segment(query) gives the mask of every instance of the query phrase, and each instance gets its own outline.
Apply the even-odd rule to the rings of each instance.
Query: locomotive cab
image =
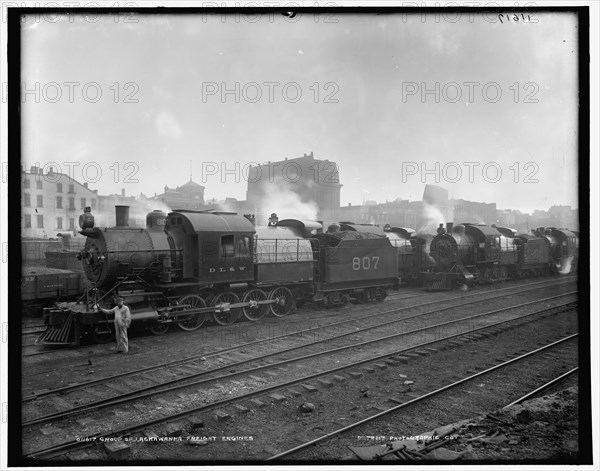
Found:
[[[197,279],[200,284],[212,285],[213,284],[245,282],[253,280],[253,237],[255,230],[253,224],[247,219],[238,216],[234,213],[210,212],[199,212],[178,210],[169,213],[170,227],[174,230],[180,230],[183,238],[183,251],[185,255],[183,262],[183,277]]]

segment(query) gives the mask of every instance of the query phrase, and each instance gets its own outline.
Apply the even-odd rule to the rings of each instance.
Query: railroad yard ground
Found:
[[[257,322],[241,321],[228,327],[206,324],[195,332],[183,332],[173,327],[164,335],[131,334],[129,354],[115,354],[114,343],[55,350],[33,344],[33,332],[23,336],[22,378],[23,452],[32,462],[101,461],[192,463],[228,461],[253,462],[274,459],[284,462],[335,462],[343,460],[409,460],[510,462],[519,461],[578,463],[579,447],[578,371],[526,402],[502,409],[514,400],[578,366],[578,336],[577,285],[575,277],[533,279],[483,286],[464,292],[426,292],[419,288],[402,288],[382,302],[318,310],[306,305],[284,318],[266,317]],[[42,320],[24,319],[23,332],[36,331]],[[423,398],[427,394],[462,380],[460,384]]]

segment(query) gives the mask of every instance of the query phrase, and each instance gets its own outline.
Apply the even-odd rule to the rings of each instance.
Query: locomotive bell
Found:
[[[84,208],[84,212],[79,218],[79,224],[82,230],[91,229],[94,227],[94,218],[92,214],[91,213],[91,207],[87,206]]]

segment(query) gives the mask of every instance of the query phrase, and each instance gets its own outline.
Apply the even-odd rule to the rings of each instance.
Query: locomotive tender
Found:
[[[58,303],[43,314],[49,327],[38,341],[44,344],[77,345],[87,333],[97,342],[108,342],[113,338],[112,315],[93,309],[96,304],[106,308],[115,296],[122,297],[131,310],[133,327],[146,327],[156,334],[163,334],[172,323],[184,330],[197,330],[209,316],[218,324],[229,325],[243,315],[254,322],[270,311],[274,316],[285,316],[300,302],[309,300],[327,306],[385,298],[389,289],[398,289],[399,283],[395,249],[385,235],[345,231],[329,234],[322,234],[322,225],[313,221],[283,220],[272,226],[256,227],[246,218],[233,213],[174,210],[168,214],[156,210],[147,215],[145,228],[128,227],[128,206],[116,206],[116,227],[97,228],[88,207],[80,218],[81,234],[88,238],[80,256],[86,276],[92,285],[77,302]]]

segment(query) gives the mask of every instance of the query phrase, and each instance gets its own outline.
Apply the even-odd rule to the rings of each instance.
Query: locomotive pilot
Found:
[[[114,313],[114,320],[116,343],[116,353],[128,353],[128,341],[127,330],[131,323],[131,314],[129,308],[123,304],[123,298],[119,297],[117,300],[117,305],[112,309],[107,310],[96,304],[94,307],[97,308],[105,314]]]

